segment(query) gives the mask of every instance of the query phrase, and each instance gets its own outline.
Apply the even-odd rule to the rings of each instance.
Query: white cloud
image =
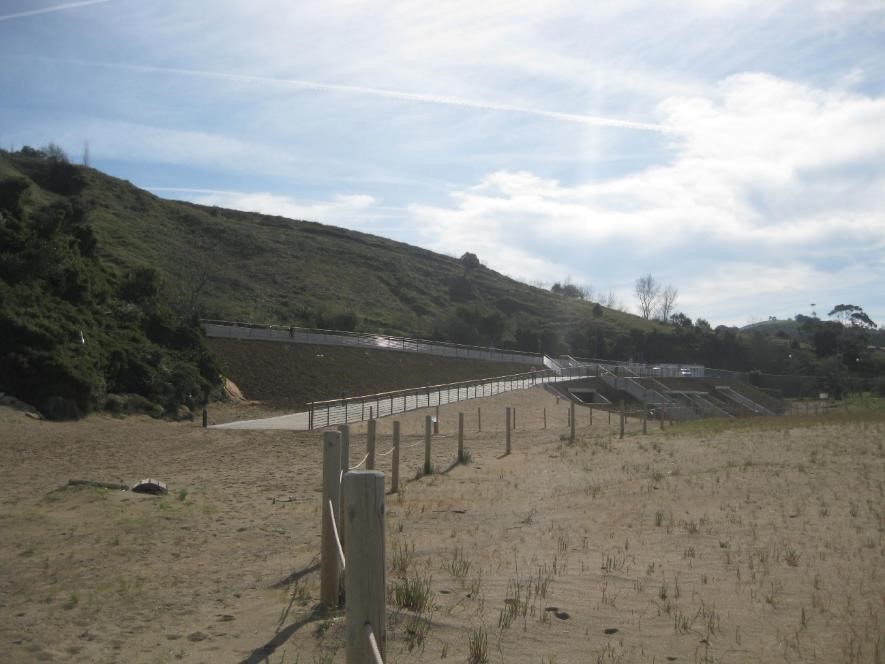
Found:
[[[295,220],[322,221],[322,223],[358,229],[380,219],[397,216],[394,208],[379,205],[374,197],[363,194],[337,194],[327,200],[307,200],[265,192],[248,192],[160,187],[155,187],[152,191],[173,196],[180,195],[188,200],[200,204],[280,216]]]
[[[885,99],[806,87],[762,74],[745,74],[725,79],[710,97],[671,97],[659,105],[665,124],[673,130],[675,155],[671,163],[609,180],[585,182],[570,186],[527,172],[492,172],[474,186],[454,192],[451,207],[412,206],[411,211],[423,231],[452,253],[473,249],[496,270],[548,281],[561,278],[566,271],[585,275],[595,284],[620,283],[650,269],[669,273],[681,282],[684,302],[715,309],[724,292],[767,293],[777,297],[826,282],[826,262],[840,255],[868,262],[871,250],[885,252],[885,178],[880,161],[885,153]],[[874,278],[885,279],[880,265],[868,265]],[[752,297],[725,308],[753,307]],[[531,257],[540,254],[562,258],[540,261]],[[824,173],[824,177],[808,179],[808,173]],[[839,177],[825,175],[830,169],[840,172]],[[607,272],[593,271],[593,261]]]

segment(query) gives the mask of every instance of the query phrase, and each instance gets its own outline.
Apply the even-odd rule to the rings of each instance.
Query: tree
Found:
[[[856,305],[846,304],[838,304],[827,315],[831,317],[834,317],[851,326],[867,329],[874,329],[878,326],[869,317],[862,308]]]
[[[474,270],[480,267],[481,263],[476,254],[469,252],[465,252],[459,259],[464,269],[465,275]]]
[[[671,285],[667,285],[660,293],[658,307],[658,317],[663,321],[667,321],[673,312],[678,293],[678,289]]]
[[[645,319],[649,319],[653,313],[661,288],[659,283],[650,273],[637,279],[635,286],[635,292],[639,305],[640,315]]]

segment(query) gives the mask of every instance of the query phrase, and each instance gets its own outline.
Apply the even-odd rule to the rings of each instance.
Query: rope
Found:
[[[359,463],[354,466],[348,468],[348,470],[356,470],[366,462],[369,456],[368,452]]]
[[[393,447],[387,451],[383,453],[377,454],[377,456],[382,456],[380,457],[386,456],[390,454],[394,451],[395,447],[394,449]]]
[[[375,660],[375,664],[384,664],[383,660],[381,656],[373,630],[372,625],[367,622],[365,625],[366,634]]]
[[[328,502],[330,513],[329,511],[334,536],[336,544],[341,570],[344,571],[346,567],[346,562],[342,547],[334,514],[334,510],[331,499]]]

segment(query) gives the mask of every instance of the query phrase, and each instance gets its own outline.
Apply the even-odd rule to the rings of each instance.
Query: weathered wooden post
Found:
[[[376,420],[370,419],[367,424],[367,451],[366,470],[375,470],[376,431]]]
[[[333,519],[339,512],[341,460],[341,433],[329,431],[323,434],[323,471],[321,547],[321,604],[325,606],[336,606],[338,601],[339,581],[339,567],[337,546],[333,526]]]
[[[350,429],[348,424],[342,424],[337,427],[341,435],[341,471],[346,473],[349,468],[350,450],[349,452],[350,436]]]
[[[374,409],[371,405],[369,408],[369,419],[370,421],[374,419]]]
[[[593,411],[592,404],[588,407],[589,413],[589,423],[591,427],[593,423]]]
[[[464,463],[464,416],[463,412],[459,412],[458,417],[458,445],[457,458],[459,462]]]
[[[511,453],[511,407],[506,407],[505,449],[507,455]]]
[[[517,411],[516,407],[513,407],[512,412],[512,426],[513,430],[516,430],[517,426],[517,418],[516,411]]]
[[[391,483],[391,493],[398,493],[399,477],[400,453],[400,421],[393,421],[393,445],[392,460]]]
[[[208,404],[204,404],[202,407],[202,427],[207,429],[208,425]]]
[[[642,429],[642,433],[647,435],[647,411],[648,413],[647,404],[643,401],[643,408]]]
[[[435,415],[433,425],[433,433],[438,435],[439,431],[439,424],[440,414],[439,405],[437,405],[435,409]]]
[[[430,474],[432,469],[431,460],[431,433],[432,429],[431,416],[426,414],[425,419],[424,445],[425,449],[424,472],[425,475]]]
[[[547,420],[546,407],[544,407],[543,410],[543,428],[546,429],[547,427]]]
[[[477,407],[477,417],[478,427],[477,429],[480,433],[482,430],[481,408],[481,407]]]
[[[611,422],[611,405],[608,410],[608,423],[610,426]]]
[[[619,438],[623,439],[624,435],[625,423],[626,417],[624,400],[621,400],[620,424],[619,431]]]
[[[658,409],[657,413],[659,420],[660,424],[660,428],[663,432],[664,428],[664,419],[663,406]]]
[[[346,606],[345,614],[346,660],[347,664],[369,664],[374,662],[369,632],[373,635],[382,659],[386,648],[386,625],[385,592],[386,585],[384,515],[385,488],[383,473],[376,471],[354,471],[347,474],[344,479],[346,497],[345,516],[349,534],[345,556],[348,568],[345,577]]]
[[[570,437],[569,439],[571,443],[574,443],[576,436],[575,409],[575,405],[574,401],[571,401],[569,411],[570,433]]]

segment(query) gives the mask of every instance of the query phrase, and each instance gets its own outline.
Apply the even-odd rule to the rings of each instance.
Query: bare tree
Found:
[[[668,321],[674,310],[675,304],[678,294],[678,289],[672,285],[668,285],[660,291],[657,310],[659,319],[665,322]]]
[[[600,304],[608,309],[620,311],[624,311],[623,304],[618,300],[613,291],[609,291],[607,295],[602,295],[600,299]]]
[[[660,285],[650,273],[637,279],[635,286],[635,292],[639,306],[640,314],[644,319],[649,319],[654,311],[661,289]]]

